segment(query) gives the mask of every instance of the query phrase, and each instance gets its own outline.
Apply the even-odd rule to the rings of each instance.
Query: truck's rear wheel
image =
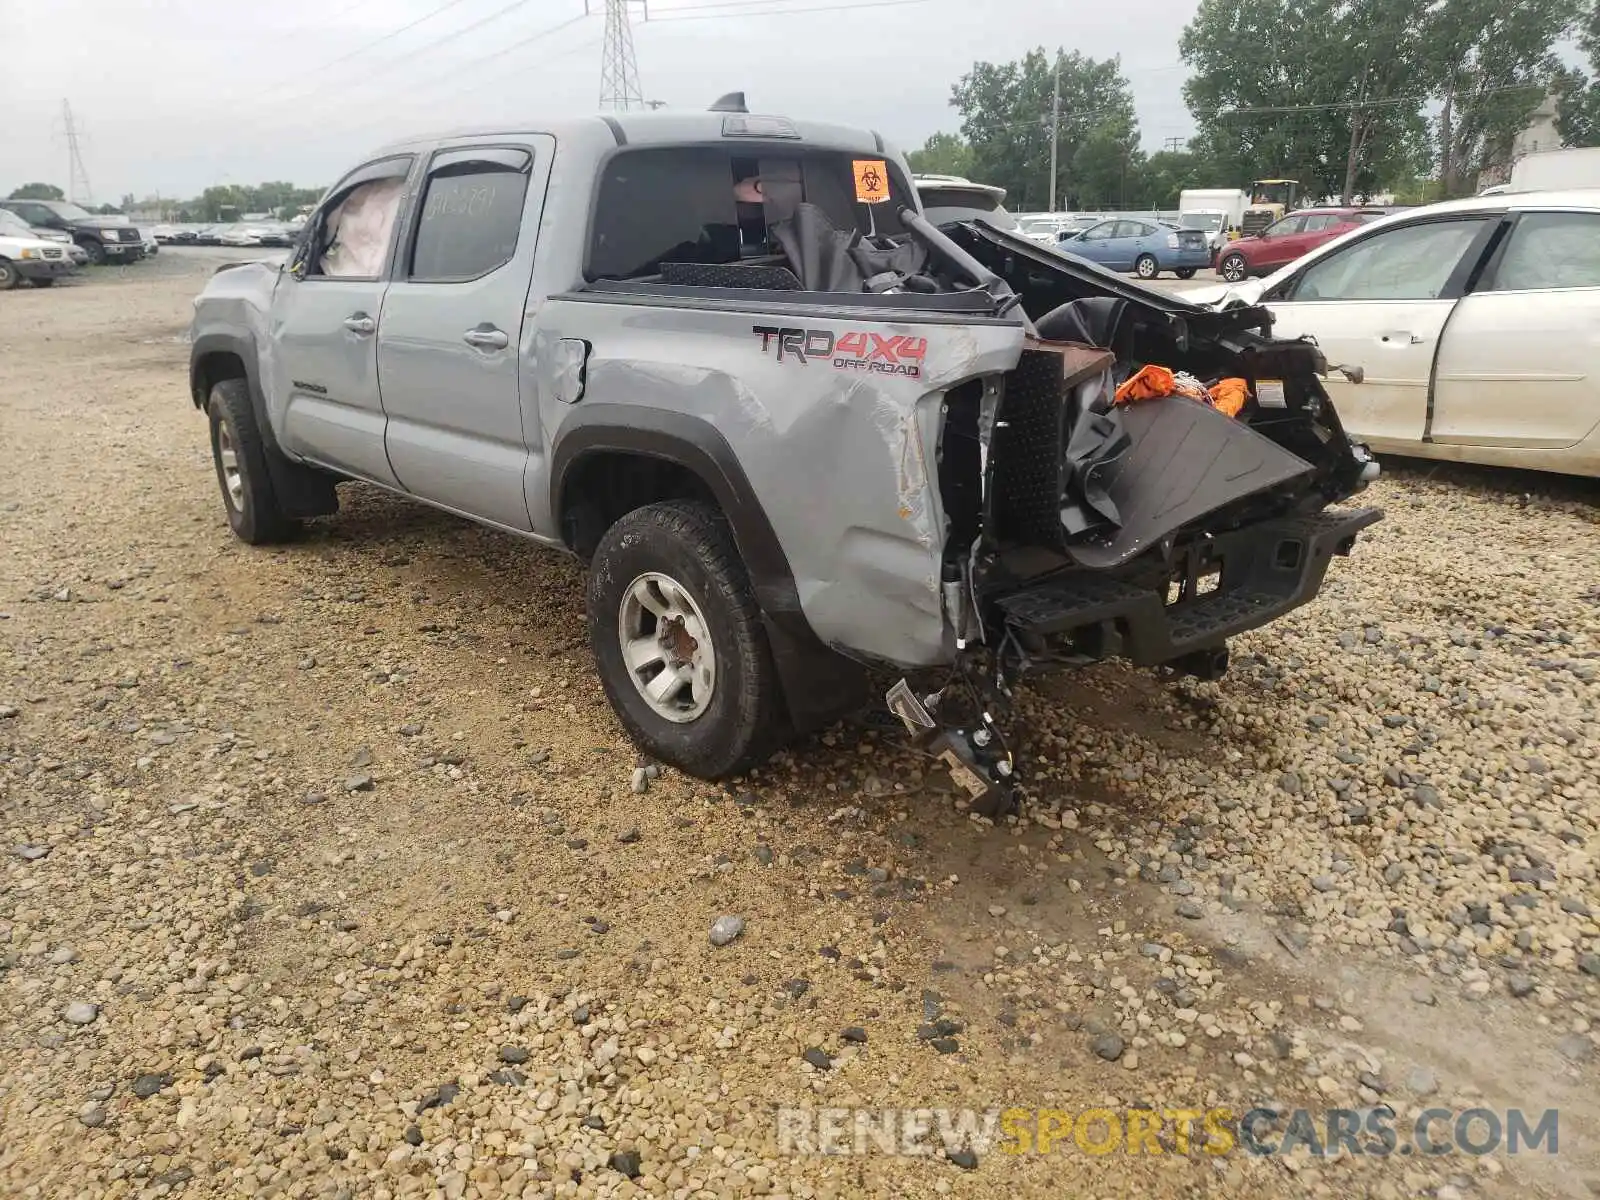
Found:
[[[213,458],[230,528],[244,542],[254,545],[285,541],[298,527],[294,520],[284,515],[277,501],[245,379],[233,378],[220,381],[210,391],[207,407]]]
[[[594,554],[588,584],[588,624],[600,679],[614,710],[634,741],[648,754],[700,778],[716,778],[740,772],[761,761],[781,735],[782,717],[779,683],[751,587],[725,520],[713,507],[700,502],[672,501],[647,506],[626,514],[603,535]]]

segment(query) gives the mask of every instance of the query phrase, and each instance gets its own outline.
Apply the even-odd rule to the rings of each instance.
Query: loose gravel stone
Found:
[[[91,1101],[81,1107],[78,1114],[78,1121],[87,1128],[99,1128],[104,1125],[107,1119],[107,1111],[103,1103]]]
[[[709,938],[712,945],[718,947],[725,947],[742,935],[745,925],[743,918],[736,915],[725,915],[717,918],[710,929]]]
[[[99,1006],[91,1002],[81,1001],[76,1001],[67,1005],[63,1013],[63,1018],[67,1023],[80,1026],[88,1025],[94,1022],[99,1014]]]
[[[821,1048],[813,1046],[806,1049],[802,1055],[803,1060],[819,1070],[826,1071],[832,1070],[834,1064],[831,1056]]]
[[[1105,1033],[1097,1036],[1091,1041],[1091,1048],[1097,1056],[1109,1062],[1114,1062],[1121,1058],[1125,1051],[1125,1042],[1120,1036],[1110,1033]]]

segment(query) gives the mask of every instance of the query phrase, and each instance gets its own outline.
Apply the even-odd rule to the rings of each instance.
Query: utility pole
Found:
[[[1179,152],[1182,150],[1183,138],[1176,136],[1165,138],[1165,149],[1169,152]]]
[[[63,98],[63,121],[69,156],[68,193],[69,201],[86,205],[92,202],[91,190],[79,143],[79,133],[68,101]]]
[[[600,107],[624,111],[644,106],[630,22],[630,0],[604,0],[605,26],[602,53]],[[648,21],[647,2],[643,13]],[[586,13],[590,11],[589,0],[586,0]]]
[[[1060,54],[1058,50],[1054,74],[1051,126],[1050,168],[1049,191],[1049,211],[1053,213],[1057,211],[1057,183],[1060,106]]]
[[[1452,129],[1453,87],[1445,93],[1441,115],[1441,151],[1440,180],[1444,193],[1437,199],[1448,199],[1453,193],[1452,179],[1453,171],[1453,134]]]

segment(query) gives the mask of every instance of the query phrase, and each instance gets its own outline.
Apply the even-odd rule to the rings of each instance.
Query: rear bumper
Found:
[[[1383,517],[1379,508],[1357,508],[1261,522],[1208,540],[1204,562],[1191,557],[1178,573],[1185,585],[1176,603],[1154,588],[1081,570],[1054,576],[996,600],[1004,624],[1029,637],[1072,641],[1074,652],[1098,658],[1121,656],[1141,665],[1154,665],[1223,645],[1229,637],[1259,627],[1308,602],[1318,593],[1332,556],[1348,553],[1358,533]],[[1198,582],[1221,566],[1215,590],[1199,593]]]
[[[1161,259],[1163,267],[1176,270],[1185,269],[1203,269],[1210,265],[1212,256],[1209,247],[1202,246],[1195,248],[1186,248],[1167,252]]]

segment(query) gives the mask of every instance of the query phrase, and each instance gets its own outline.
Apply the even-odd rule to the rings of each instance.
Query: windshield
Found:
[[[1043,233],[1053,233],[1057,228],[1058,223],[1050,218],[1043,220],[1032,220],[1022,223],[1023,231],[1030,234]]]
[[[74,204],[63,202],[58,202],[51,205],[53,211],[65,219],[75,221],[95,220],[99,219],[84,209]]]
[[[1251,204],[1288,206],[1291,202],[1295,185],[1288,181],[1257,181],[1252,188]]]
[[[0,210],[0,232],[16,236],[34,238],[38,236],[29,225],[11,212],[4,210]]]
[[[975,190],[918,188],[926,218],[935,225],[956,221],[981,219],[1001,229],[1016,232],[1019,228],[1017,220],[989,193]]]
[[[1208,232],[1216,232],[1222,230],[1225,214],[1219,213],[1185,213],[1180,216],[1180,228],[1191,230],[1198,230]]]

